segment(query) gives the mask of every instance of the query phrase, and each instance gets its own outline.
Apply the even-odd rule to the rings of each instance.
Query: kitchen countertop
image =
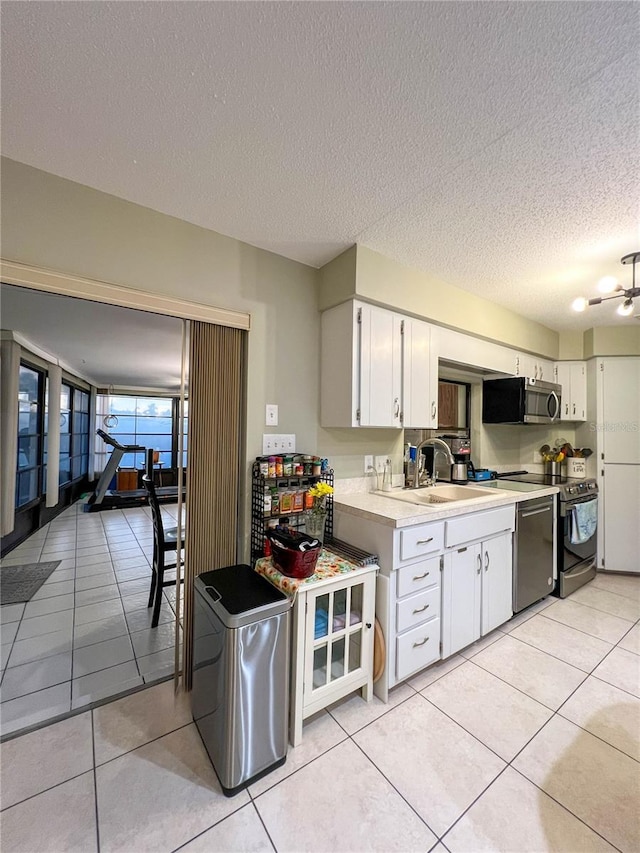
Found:
[[[481,489],[487,492],[486,497],[476,497],[466,500],[457,500],[450,503],[432,506],[398,500],[375,493],[362,493],[334,495],[334,509],[398,529],[430,521],[450,518],[460,515],[517,503],[521,501],[558,493],[559,489],[554,486],[542,486],[538,489],[522,492],[501,487],[498,491],[495,487],[483,487],[473,483],[473,489]],[[423,488],[418,490],[422,494],[430,490]],[[408,490],[393,489],[404,494]]]

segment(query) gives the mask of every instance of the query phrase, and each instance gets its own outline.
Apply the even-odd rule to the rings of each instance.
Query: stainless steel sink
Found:
[[[390,499],[402,501],[419,505],[440,505],[496,496],[495,490],[488,488],[480,488],[468,486],[461,486],[450,484],[442,484],[434,486],[415,489],[408,489],[389,492],[377,491],[379,495]]]

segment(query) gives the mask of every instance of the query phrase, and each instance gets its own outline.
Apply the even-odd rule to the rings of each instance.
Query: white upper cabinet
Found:
[[[437,426],[437,354],[432,346],[431,327],[425,322],[361,302],[352,301],[323,312],[321,320],[321,425],[325,427],[345,427],[360,426],[400,428],[404,426],[423,427]]]
[[[516,353],[515,375],[529,377],[543,381],[554,382],[554,362],[543,358],[526,353]]]
[[[562,386],[562,393],[561,398],[562,402],[560,419],[566,421],[586,421],[587,386],[586,367],[585,362],[579,361],[567,361],[565,362],[556,362],[554,370],[554,381]]]
[[[438,372],[437,329],[418,319],[405,317],[403,321],[402,348],[402,379],[403,383],[402,408],[402,426],[409,428],[438,428]]]
[[[364,304],[360,306],[360,391],[359,426],[401,427],[402,364],[402,318],[395,313],[373,306]]]

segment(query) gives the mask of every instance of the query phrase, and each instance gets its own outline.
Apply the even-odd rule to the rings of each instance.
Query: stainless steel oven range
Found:
[[[598,533],[597,524],[597,509],[598,487],[595,479],[581,480],[552,475],[530,473],[525,471],[498,474],[498,485],[504,483],[503,488],[509,488],[509,483],[534,484],[531,488],[538,486],[556,486],[560,489],[557,498],[557,544],[556,548],[557,580],[553,593],[563,599],[595,577],[596,570]]]
[[[558,582],[555,592],[559,597],[564,598],[595,577],[596,573],[597,545],[597,511],[598,487],[595,479],[569,481],[559,485],[557,542],[558,546]]]

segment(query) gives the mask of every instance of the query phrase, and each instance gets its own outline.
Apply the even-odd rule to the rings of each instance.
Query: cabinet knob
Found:
[[[365,623],[367,628],[370,629],[372,627],[372,623],[366,622],[368,623]]]

